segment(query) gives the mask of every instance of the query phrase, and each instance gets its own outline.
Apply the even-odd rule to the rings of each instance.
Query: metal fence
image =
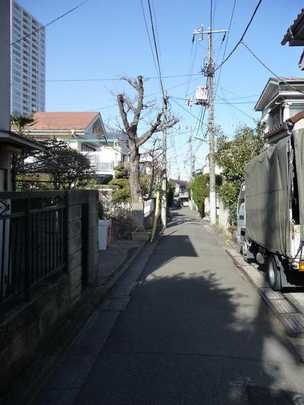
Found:
[[[66,242],[67,238],[66,219],[66,206],[64,193],[47,192],[41,193],[0,193],[0,305],[20,297],[28,299],[32,288],[39,283],[54,274],[63,271],[66,265]]]

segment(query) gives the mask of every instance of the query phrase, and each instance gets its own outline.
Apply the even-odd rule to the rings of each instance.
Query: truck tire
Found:
[[[266,265],[267,279],[270,286],[274,291],[282,291],[282,284],[281,269],[278,265],[274,256],[272,254],[268,259]]]

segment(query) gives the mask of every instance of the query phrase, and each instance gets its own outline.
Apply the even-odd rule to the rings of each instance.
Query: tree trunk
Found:
[[[133,141],[129,140],[130,154],[130,167],[129,180],[131,199],[131,206],[132,214],[133,218],[136,223],[139,230],[142,230],[144,227],[144,221],[143,204],[142,193],[140,183],[139,170],[140,170],[139,166],[140,156],[138,148]]]
[[[131,198],[131,202],[136,204],[142,201],[142,195],[140,182],[139,171],[139,166],[140,156],[139,151],[137,146],[131,142],[129,142],[130,146],[130,170],[129,179]]]

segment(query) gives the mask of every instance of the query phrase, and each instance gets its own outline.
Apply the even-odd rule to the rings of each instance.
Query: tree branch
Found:
[[[142,76],[138,76],[136,81],[134,81],[136,84],[137,96],[137,104],[134,110],[134,114],[133,119],[131,125],[133,128],[137,128],[139,121],[141,113],[144,107],[143,103],[144,97],[144,91],[143,78]]]
[[[152,124],[149,130],[146,131],[142,136],[138,137],[137,141],[136,143],[138,147],[140,146],[149,140],[152,135],[156,132],[158,132],[158,129],[161,124],[161,118],[163,114],[163,112],[159,112],[157,116],[155,121]]]
[[[128,107],[128,111],[132,111],[135,112],[135,108],[136,109],[134,105],[128,97],[124,95],[124,102],[127,106]]]
[[[162,121],[163,112],[159,112],[156,119],[154,122],[151,126],[149,130],[145,132],[142,136],[138,137],[136,143],[138,147],[142,145],[150,139],[153,134],[164,130],[172,127],[178,122],[177,118],[173,117],[168,120],[164,121]]]
[[[136,79],[131,79],[127,77],[123,77],[120,79],[127,81],[127,83],[133,87],[137,92],[139,91],[139,87],[138,78],[140,77],[142,78],[142,76],[138,76],[139,77]]]
[[[123,94],[119,94],[118,96],[117,94],[117,100],[119,108],[119,110],[123,123],[125,130],[128,134],[128,131],[130,127],[128,120],[127,114],[125,110],[124,103],[125,99]]]

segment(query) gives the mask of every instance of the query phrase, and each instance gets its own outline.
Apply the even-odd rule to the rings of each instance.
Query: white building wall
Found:
[[[16,2],[12,0],[12,7],[11,34],[12,39],[11,66],[11,80],[12,84],[11,91],[11,112],[23,115],[29,115],[35,111],[45,111],[45,28],[29,13]]]
[[[90,161],[93,168],[96,172],[97,175],[110,175],[114,176],[114,170],[118,165],[122,163],[123,158],[123,154],[117,146],[115,148],[110,146],[101,146],[98,151],[92,152],[82,152]]]
[[[0,53],[0,130],[9,130],[10,124],[10,40],[10,0],[0,0],[0,36],[1,40]]]
[[[229,209],[225,207],[225,206],[221,199],[219,199],[218,204],[218,225],[222,228],[226,230],[229,226]]]

